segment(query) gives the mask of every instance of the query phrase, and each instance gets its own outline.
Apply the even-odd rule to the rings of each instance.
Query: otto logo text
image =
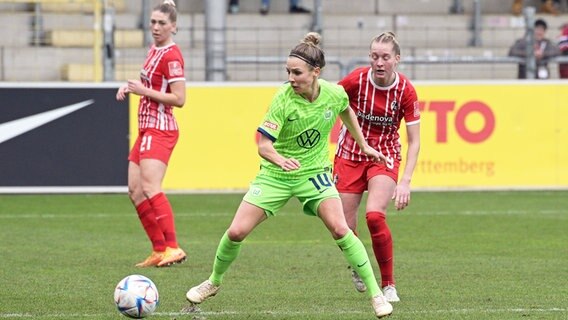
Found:
[[[441,143],[448,143],[448,131],[453,129],[462,140],[471,143],[480,143],[486,141],[492,134],[496,127],[495,115],[489,106],[482,102],[478,101],[470,101],[460,106],[456,105],[456,101],[432,101],[428,102],[420,102],[420,112],[430,112],[435,114],[436,122],[436,142]],[[474,131],[466,126],[467,117],[476,114],[483,119],[483,124],[479,130]],[[448,123],[449,114],[455,114],[453,123]]]

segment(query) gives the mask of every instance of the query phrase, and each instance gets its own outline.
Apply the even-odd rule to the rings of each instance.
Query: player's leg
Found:
[[[178,246],[173,209],[167,197],[162,190],[162,182],[166,174],[168,163],[179,136],[178,131],[163,131],[150,129],[145,132],[142,142],[140,161],[142,187],[144,194],[149,200],[154,211],[157,222],[161,229],[166,243],[166,248],[163,259],[156,265],[159,267],[169,266],[176,263],[180,263],[186,260],[187,254]]]
[[[212,272],[209,278],[199,285],[192,288],[187,292],[186,296],[187,300],[193,303],[200,303],[212,296],[216,295],[222,282],[224,275],[230,266],[236,259],[240,251],[242,242],[254,229],[259,224],[267,219],[267,215],[272,215],[279,211],[290,198],[290,190],[286,183],[272,178],[259,175],[252,184],[240,205],[229,227],[221,239],[217,249]]]
[[[351,193],[339,193],[343,208],[346,221],[349,227],[354,233],[358,237],[357,229],[358,211],[359,205],[363,194]],[[364,282],[356,271],[349,265],[348,270],[350,271],[353,284],[355,288],[358,292],[365,292],[367,289]]]
[[[367,287],[376,316],[380,318],[391,314],[393,310],[392,306],[384,297],[376,281],[369,258],[364,246],[360,240],[348,227],[343,215],[341,201],[337,198],[329,198],[322,201],[318,208],[318,214],[330,232],[352,268],[357,272]]]
[[[174,221],[173,210],[169,201],[161,188],[161,183],[166,173],[167,165],[159,159],[143,159],[140,161],[141,175],[141,182],[144,195],[148,198],[151,205],[154,211],[156,224],[157,222],[164,238],[166,244],[166,248],[163,259],[156,266],[168,266],[175,263],[180,263],[186,260],[186,253],[178,246]]]
[[[334,178],[335,184],[340,196],[346,221],[350,229],[358,236],[357,230],[358,220],[358,210],[363,194],[367,187],[366,174],[367,165],[363,162],[354,162],[346,159],[335,157],[334,164]],[[358,292],[366,292],[366,286],[356,271],[349,266],[348,269],[350,271],[353,284]]]
[[[357,235],[358,215],[358,209],[364,192],[367,188],[366,170],[367,166],[365,162],[356,162],[341,158],[335,156],[334,163],[334,170],[333,175],[336,188],[339,193],[342,203],[345,218],[350,229]]]
[[[200,303],[208,298],[216,295],[220,288],[224,275],[232,264],[236,259],[240,251],[242,242],[252,231],[255,227],[267,218],[264,210],[243,200],[237,211],[229,228],[222,237],[217,248],[213,267],[213,271],[209,278],[197,286],[191,288],[186,294],[187,300],[193,303]]]
[[[397,302],[399,299],[395,289],[393,241],[390,229],[387,223],[386,214],[388,205],[392,197],[396,184],[392,177],[384,175],[377,175],[369,180],[368,195],[366,211],[366,219],[371,237],[372,245],[375,257],[379,266],[381,277],[381,286],[385,295],[390,302]]]
[[[345,193],[341,192],[339,193],[343,208],[345,217],[347,223],[349,228],[357,235],[358,215],[358,210],[363,194],[361,193]]]
[[[329,198],[322,201],[319,205],[318,210],[318,214],[321,219],[342,251],[351,266],[361,277],[364,282],[369,288],[369,294],[373,296],[381,292],[376,282],[368,256],[363,244],[348,227],[342,214],[341,201],[337,198]]]
[[[141,178],[141,172],[139,164],[140,160],[140,147],[142,137],[139,135],[129,155],[128,178],[128,191],[130,199],[136,209],[138,216],[145,231],[152,244],[152,253],[143,261],[135,265],[138,267],[144,267],[155,266],[163,257],[166,246],[164,237],[160,227],[155,218],[155,214],[150,202],[143,193]]]
[[[223,236],[216,253],[216,258],[214,263],[213,272],[210,277],[210,279],[215,285],[220,285],[222,281],[224,273],[226,272],[230,265],[236,258],[239,252],[243,240],[253,231],[255,227],[267,218],[265,211],[257,206],[244,201],[242,201],[236,213],[230,226]]]

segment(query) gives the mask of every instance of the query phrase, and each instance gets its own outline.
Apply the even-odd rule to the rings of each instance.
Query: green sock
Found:
[[[365,284],[366,285],[368,294],[372,297],[382,292],[381,291],[378,285],[370,262],[365,248],[359,238],[355,236],[351,230],[341,239],[336,240],[337,245],[339,246],[350,265],[359,275]]]
[[[216,255],[213,267],[213,271],[209,278],[212,283],[217,286],[221,284],[224,274],[228,269],[232,263],[237,257],[240,251],[241,246],[242,242],[235,242],[230,240],[227,235],[227,232],[225,232],[221,239],[216,252]]]

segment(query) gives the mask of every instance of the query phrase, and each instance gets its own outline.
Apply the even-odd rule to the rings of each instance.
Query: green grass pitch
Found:
[[[137,269],[133,266],[149,254],[151,248],[126,194],[105,195],[0,195],[0,319],[122,319],[113,304],[113,290],[118,281],[128,274],[143,274],[156,282],[160,295],[160,304],[152,319],[374,319],[368,297],[353,290],[345,260],[319,219],[303,215],[296,199],[291,200],[281,213],[260,225],[245,242],[239,257],[226,275],[224,284],[218,295],[202,304],[200,314],[184,314],[179,311],[186,305],[185,292],[208,277],[218,241],[230,222],[242,194],[217,194],[169,195],[176,217],[179,242],[189,255],[188,262],[168,268]],[[391,209],[388,216],[395,243],[395,273],[401,302],[394,304],[393,319],[568,319],[568,191],[476,191],[472,192],[414,192],[410,208],[400,212]],[[368,252],[372,254],[368,233],[361,213],[359,232]],[[376,263],[373,259],[375,275],[379,275]]]

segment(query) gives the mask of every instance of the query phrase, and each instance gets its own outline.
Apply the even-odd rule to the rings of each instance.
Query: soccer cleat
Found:
[[[162,259],[156,266],[159,267],[166,267],[175,264],[179,263],[183,263],[186,260],[187,256],[185,252],[180,248],[173,248],[167,247]]]
[[[189,302],[197,304],[201,303],[208,298],[216,295],[220,288],[220,287],[213,284],[210,280],[206,280],[199,285],[191,288],[186,294],[186,298]]]
[[[367,289],[365,284],[356,271],[354,270],[349,266],[348,268],[351,272],[352,281],[354,285],[356,290],[361,293],[366,291]]]
[[[142,268],[147,267],[153,267],[158,265],[163,258],[165,252],[162,252],[152,251],[151,255],[147,257],[144,261],[136,264],[135,266],[138,267]]]
[[[377,295],[371,298],[372,307],[373,307],[375,314],[378,318],[382,318],[388,316],[393,313],[393,308],[391,304],[387,301],[384,295],[380,294]]]
[[[392,285],[389,285],[384,287],[383,286],[382,290],[385,297],[388,302],[399,302],[400,300],[399,296],[398,298],[396,287]]]

